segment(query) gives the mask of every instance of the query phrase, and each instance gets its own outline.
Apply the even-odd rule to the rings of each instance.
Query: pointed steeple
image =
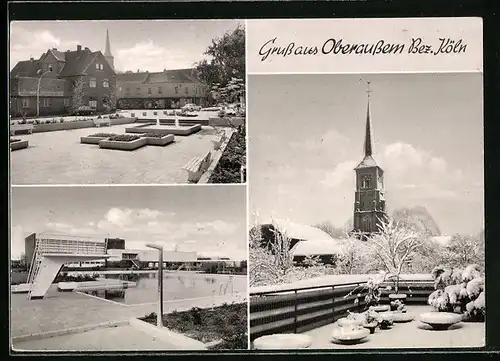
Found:
[[[108,56],[112,56],[110,46],[109,32],[107,28],[106,33],[106,41],[105,54],[103,55]]]
[[[366,121],[365,138],[364,149],[365,157],[371,156],[373,151],[373,146],[372,131],[371,127],[370,110],[370,95],[371,91],[369,87],[370,86],[370,82],[368,82],[368,91],[367,89],[368,99],[367,108]]]

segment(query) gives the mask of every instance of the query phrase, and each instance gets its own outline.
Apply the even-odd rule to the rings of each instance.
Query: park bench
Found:
[[[211,161],[211,154],[209,151],[205,156],[201,157],[194,157],[182,168],[187,171],[188,175],[188,182],[193,183],[197,183],[201,177],[204,172],[207,171]]]
[[[103,118],[105,119],[95,119],[94,121],[94,125],[99,128],[102,125],[110,126],[111,124],[111,123],[110,119]]]
[[[11,125],[10,132],[11,135],[15,135],[17,131],[27,131],[31,135],[34,127],[33,124],[13,124],[15,125]]]

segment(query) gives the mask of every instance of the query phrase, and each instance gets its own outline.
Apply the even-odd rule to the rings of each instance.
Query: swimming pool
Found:
[[[164,301],[176,300],[232,294],[233,293],[247,292],[247,276],[218,275],[196,274],[187,274],[165,273],[163,279],[163,297]],[[136,274],[133,278],[127,277],[126,279],[136,282],[136,287],[132,287],[119,292],[115,291],[111,292],[99,291],[97,293],[87,292],[90,294],[103,298],[127,305],[135,305],[145,303],[153,303],[157,301],[158,297],[158,282],[156,273],[150,273],[146,274]],[[123,275],[105,275],[105,278],[123,279]]]

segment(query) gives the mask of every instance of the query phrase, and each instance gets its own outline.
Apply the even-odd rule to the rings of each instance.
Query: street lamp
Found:
[[[48,68],[48,70],[41,75],[38,80],[37,91],[37,117],[39,117],[39,97],[41,81],[42,77],[48,73],[52,71],[52,65],[49,65]],[[36,73],[40,73],[41,72],[41,68],[40,70]]]
[[[159,251],[158,270],[158,302],[157,323],[157,327],[163,327],[162,321],[163,309],[163,247],[158,245],[152,244],[145,245],[150,248],[156,249]]]

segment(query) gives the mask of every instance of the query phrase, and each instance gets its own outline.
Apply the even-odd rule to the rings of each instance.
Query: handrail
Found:
[[[368,281],[360,281],[356,282],[351,282],[334,284],[324,285],[308,286],[289,288],[280,290],[276,290],[262,291],[254,292],[250,291],[250,296],[258,296],[274,294],[291,293],[299,291],[318,289],[325,289],[335,287],[339,287],[358,286],[362,284],[366,284]],[[409,279],[405,279],[402,283],[432,283],[435,281],[427,280]],[[388,284],[393,283],[388,281],[386,282],[381,282],[384,284]]]

